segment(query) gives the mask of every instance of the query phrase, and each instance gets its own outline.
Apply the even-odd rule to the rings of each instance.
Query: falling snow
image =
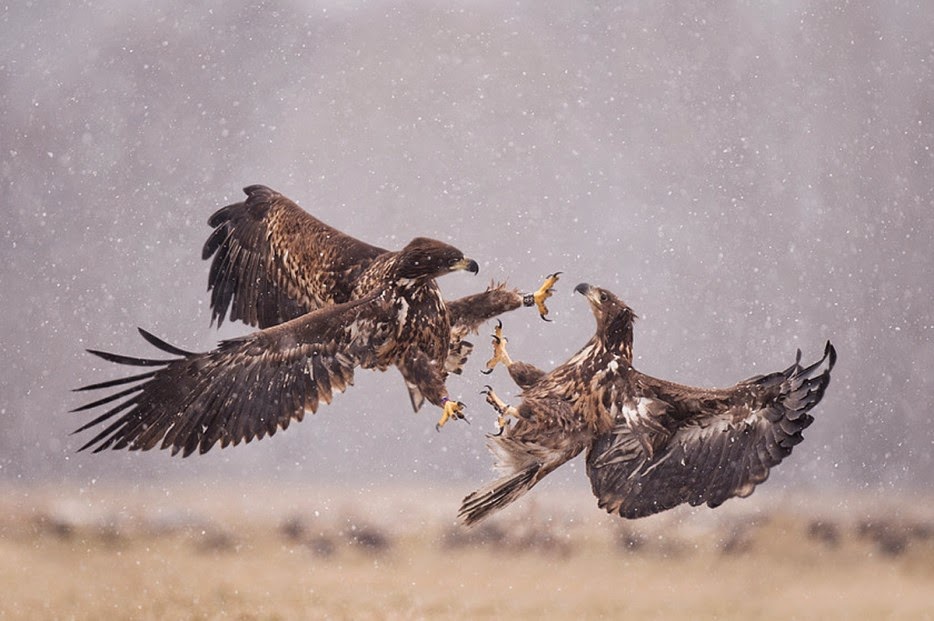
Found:
[[[210,212],[240,197],[240,186],[262,182],[290,195],[320,219],[374,244],[395,249],[416,233],[454,242],[481,263],[481,278],[451,277],[441,284],[450,297],[478,290],[492,277],[526,289],[554,270],[564,271],[548,325],[529,314],[505,317],[512,354],[546,367],[562,362],[588,338],[593,325],[585,304],[571,293],[576,282],[588,281],[617,291],[636,311],[636,365],[644,371],[687,383],[720,385],[788,365],[799,347],[813,359],[831,338],[841,355],[832,384],[802,447],[775,474],[770,485],[929,486],[934,452],[933,250],[934,134],[934,9],[925,4],[792,3],[621,3],[414,3],[394,8],[384,3],[308,1],[259,8],[247,3],[11,3],[0,16],[0,174],[4,196],[0,226],[2,348],[0,478],[120,477],[256,474],[335,479],[475,480],[486,475],[483,437],[495,419],[478,395],[480,354],[449,385],[474,422],[435,433],[431,414],[412,415],[398,378],[360,373],[355,390],[271,440],[181,463],[158,455],[75,456],[73,387],[114,374],[82,352],[86,346],[142,354],[137,325],[190,349],[205,349],[245,328],[210,329],[205,290],[208,266],[199,259]]]

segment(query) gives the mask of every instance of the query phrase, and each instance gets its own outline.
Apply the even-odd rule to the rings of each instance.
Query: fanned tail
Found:
[[[508,505],[523,495],[533,487],[539,478],[538,475],[541,469],[541,464],[534,463],[514,474],[501,478],[470,494],[463,501],[458,516],[464,524],[469,526],[478,522],[485,518],[490,514]]]

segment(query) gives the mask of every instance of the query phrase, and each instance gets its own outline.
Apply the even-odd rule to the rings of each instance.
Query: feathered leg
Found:
[[[528,363],[512,360],[506,350],[507,338],[503,336],[501,320],[497,320],[497,325],[492,336],[493,355],[487,362],[481,373],[490,375],[497,364],[504,364],[514,382],[522,389],[528,389],[536,383],[545,375],[544,371]]]

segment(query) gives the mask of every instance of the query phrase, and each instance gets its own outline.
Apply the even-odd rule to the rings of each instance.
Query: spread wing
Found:
[[[208,289],[211,293],[212,321],[220,325],[229,314],[230,320],[241,320],[249,325],[263,328],[275,325],[331,304],[349,301],[357,278],[375,258],[386,251],[353,238],[317,220],[286,197],[264,186],[254,185],[244,189],[248,199],[219,209],[207,222],[215,229],[204,244],[202,259],[213,258],[209,275]]]
[[[800,350],[796,362],[785,371],[752,378],[726,390],[695,389],[636,374],[635,391],[619,389],[610,407],[616,421],[614,429],[596,439],[587,456],[587,471],[600,507],[631,519],[653,514],[686,502],[694,506],[705,503],[714,508],[732,496],[746,497],[767,478],[770,468],[780,463],[802,439],[802,432],[814,419],[808,412],[820,401],[829,382],[837,354],[829,341],[821,360],[804,369],[800,364]]]
[[[394,327],[380,295],[374,294],[357,301],[331,306],[283,324],[242,337],[222,342],[217,349],[206,353],[192,353],[174,347],[140,329],[142,336],[157,348],[176,357],[165,360],[142,359],[89,350],[97,356],[119,364],[157,368],[149,372],[87,386],[77,390],[114,389],[111,394],[74,410],[83,411],[107,405],[110,409],[76,431],[107,425],[79,450],[93,448],[95,453],[107,449],[149,450],[161,443],[162,450],[171,447],[173,455],[181,450],[186,457],[196,450],[205,453],[219,441],[222,447],[274,434],[279,428],[286,429],[292,419],[301,421],[306,410],[315,412],[321,400],[328,404],[334,395],[353,383],[354,368],[384,367],[378,351],[389,343]]]

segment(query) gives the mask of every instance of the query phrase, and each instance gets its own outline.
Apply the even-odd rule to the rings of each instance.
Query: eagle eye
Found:
[[[601,292],[599,298],[601,302],[606,302],[608,298],[607,294],[605,292]]]

